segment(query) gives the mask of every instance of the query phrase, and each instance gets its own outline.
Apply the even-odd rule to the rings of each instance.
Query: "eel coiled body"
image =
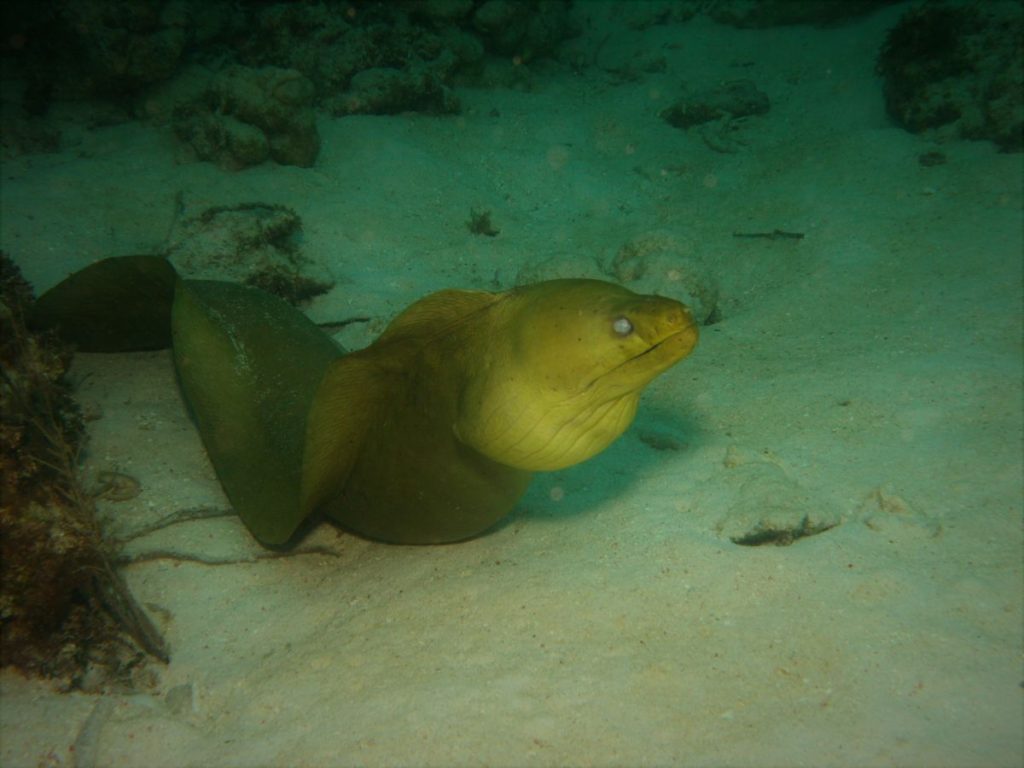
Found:
[[[395,318],[373,345],[348,354],[296,308],[257,289],[225,282],[182,279],[166,260],[151,255],[108,258],[73,275],[38,299],[32,319],[36,326],[57,327],[83,351],[121,351],[171,346],[182,389],[218,476],[233,506],[256,538],[267,546],[285,546],[313,513],[322,513],[360,535],[388,542],[418,544],[460,541],[481,534],[507,514],[525,491],[533,472],[562,469],[590,458],[613,442],[632,422],[643,387],[693,350],[699,334],[687,307],[667,297],[638,295],[619,285],[595,280],[553,280],[499,292],[443,290],[417,301]]]

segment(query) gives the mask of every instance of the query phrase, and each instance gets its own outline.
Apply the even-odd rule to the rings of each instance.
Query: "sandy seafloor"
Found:
[[[591,275],[630,240],[660,238],[719,283],[722,321],[704,329],[698,351],[648,388],[634,429],[590,463],[538,478],[513,517],[487,536],[453,546],[409,548],[369,543],[322,524],[289,557],[266,559],[234,516],[178,525],[132,542],[126,580],[166,633],[173,655],[154,690],[131,695],[62,695],[8,671],[0,677],[3,766],[588,765],[1016,766],[1022,762],[1022,158],[981,142],[936,142],[907,134],[887,119],[872,62],[900,7],[842,28],[739,31],[701,22],[634,33],[633,45],[660,46],[671,36],[668,71],[619,84],[596,72],[553,74],[534,92],[464,90],[462,115],[322,118],[323,153],[312,170],[267,165],[236,173],[181,159],[169,130],[134,123],[80,132],[80,142],[63,153],[10,159],[2,167],[2,243],[39,291],[97,258],[159,249],[178,193],[193,209],[255,200],[292,206],[304,219],[303,253],[330,270],[338,286],[308,309],[316,320],[370,314],[374,322],[347,330],[345,344],[365,344],[403,305],[440,287],[495,288],[532,275]],[[87,472],[116,468],[141,480],[141,496],[102,508],[123,531],[183,508],[226,504],[176,389],[169,353],[77,357],[81,401],[103,417],[92,423]],[[772,112],[745,124],[737,152],[724,154],[656,117],[682,81],[698,84],[734,79],[739,72],[771,95]],[[838,526],[787,547],[735,545],[727,536],[761,515],[838,520]],[[499,237],[476,237],[464,226],[471,207],[491,209]],[[737,240],[732,233],[778,229],[805,232],[800,241]],[[641,286],[673,296],[675,274],[662,271]],[[917,155],[937,148],[949,158],[944,166],[922,167]]]

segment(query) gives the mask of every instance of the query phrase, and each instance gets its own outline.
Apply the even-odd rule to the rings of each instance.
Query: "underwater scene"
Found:
[[[237,0],[39,0],[0,7],[0,764],[6,768],[382,766],[884,766],[1004,768],[1024,764],[1024,9],[1018,0]]]

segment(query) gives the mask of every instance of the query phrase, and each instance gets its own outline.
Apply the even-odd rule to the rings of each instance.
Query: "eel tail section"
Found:
[[[161,349],[171,347],[171,313],[179,278],[172,264],[162,257],[142,255],[109,258],[95,263],[71,276],[38,298],[27,320],[30,327],[37,330],[56,329],[64,339],[84,352],[122,352]]]
[[[113,353],[171,348],[180,385],[212,463],[231,503],[257,539],[267,546],[285,545],[312,510],[303,495],[308,417],[319,384],[328,366],[343,354],[339,347],[303,314],[278,297],[234,283],[180,278],[169,261],[152,255],[106,258],[74,274],[40,297],[27,319],[33,328],[53,328],[81,351]]]

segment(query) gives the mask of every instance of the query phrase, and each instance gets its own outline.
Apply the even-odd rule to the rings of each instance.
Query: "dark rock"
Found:
[[[883,6],[891,4],[899,0],[720,0],[709,5],[706,12],[716,22],[742,28],[759,28],[803,24],[819,26],[833,25],[868,14]]]
[[[436,78],[426,71],[413,71],[391,68],[375,68],[363,71],[354,76],[348,92],[328,101],[325,105],[334,115],[359,114],[395,114],[407,111],[416,111],[438,113],[457,113],[460,107],[457,97]]]
[[[716,120],[724,117],[737,118],[767,113],[770,109],[770,99],[749,80],[737,80],[677,101],[661,112],[661,117],[674,126],[684,129]]]
[[[983,4],[961,5],[930,3],[910,9],[890,32],[879,54],[877,68],[884,79],[884,92],[887,111],[896,122],[914,134],[935,129],[947,136],[993,140],[1002,150],[1019,151],[1024,147],[1024,59],[1021,42],[1024,37],[1024,12],[1017,2],[990,2]]]
[[[54,98],[121,97],[135,93],[141,88],[169,77],[177,71],[192,40],[191,10],[185,3],[160,0],[56,0],[49,3],[40,3],[46,10],[33,13],[10,13],[5,19],[23,42],[16,57],[21,63],[34,93],[47,93]]]

